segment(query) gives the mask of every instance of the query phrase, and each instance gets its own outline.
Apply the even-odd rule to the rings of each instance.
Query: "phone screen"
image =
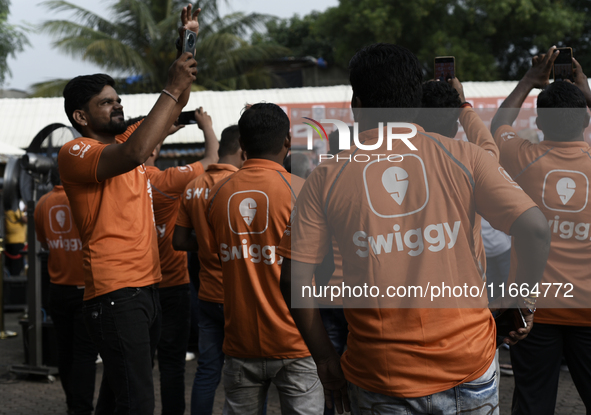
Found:
[[[572,54],[572,48],[557,48],[560,52],[554,63],[554,81],[563,80],[569,80],[574,81],[573,71]]]
[[[181,112],[181,113],[177,121],[177,125],[185,125],[196,124],[195,113],[194,111],[184,111],[186,112]]]
[[[434,79],[438,79],[441,81],[445,81],[450,78],[455,78],[455,58],[452,56],[448,56],[446,57],[435,57],[435,70]]]

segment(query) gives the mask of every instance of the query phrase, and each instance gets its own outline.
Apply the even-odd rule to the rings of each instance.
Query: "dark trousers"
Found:
[[[154,387],[152,374],[153,360],[161,329],[161,310],[157,288],[154,285],[140,288],[123,288],[92,299],[85,302],[84,309],[85,322],[91,337],[103,360],[104,372],[95,415],[112,414],[148,415],[154,413]]]
[[[320,308],[320,314],[327,333],[336,351],[340,356],[344,353],[347,341],[348,333],[348,324],[344,314],[344,311],[342,307],[335,307],[333,308]],[[334,415],[335,413],[334,398],[333,400],[333,408],[329,409],[325,403],[324,415]]]
[[[161,337],[157,349],[158,362],[160,373],[160,377],[162,404],[162,415],[168,415],[185,414],[185,363],[190,331],[191,311],[191,301],[189,284],[158,289],[162,311],[162,328]]]
[[[83,312],[83,300],[84,290],[75,286],[50,284],[50,313],[57,336],[58,350],[58,366],[60,378],[66,397],[67,406],[70,413],[78,415],[90,415],[94,409],[93,402],[95,385],[97,350],[90,337],[84,323]]]
[[[5,261],[5,265],[8,271],[11,276],[19,276],[24,267],[24,256],[20,253],[24,249],[25,243],[20,243],[18,244],[6,244],[5,248],[6,250]]]
[[[567,326],[535,323],[527,338],[510,347],[512,365],[515,377],[515,386],[512,405],[512,414],[533,414],[537,415],[554,414],[556,404],[558,383],[562,355],[566,360],[573,380],[586,408],[587,414],[591,414],[591,327]]]
[[[225,355],[222,351],[224,337],[224,308],[223,304],[200,300],[199,305],[199,350],[198,365],[193,385],[191,403],[191,415],[211,415],[213,410],[215,392],[220,382]]]

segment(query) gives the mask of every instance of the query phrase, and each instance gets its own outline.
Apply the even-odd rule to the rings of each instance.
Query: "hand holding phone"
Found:
[[[444,56],[440,57],[436,57],[434,60],[434,79],[439,80],[444,82],[450,79],[455,78],[455,57],[451,56]]]
[[[568,47],[563,48],[558,48],[559,53],[557,57],[554,62],[553,68],[554,76],[554,81],[563,81],[568,80],[574,83],[574,72],[573,61],[572,48]]]
[[[500,310],[500,313],[495,318],[495,322],[497,330],[496,343],[497,348],[503,343],[505,338],[511,338],[509,333],[516,332],[522,328],[527,328],[527,323],[520,308],[508,309]]]

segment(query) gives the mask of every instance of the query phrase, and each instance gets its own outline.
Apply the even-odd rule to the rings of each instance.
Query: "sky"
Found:
[[[34,28],[27,34],[31,46],[27,46],[23,52],[17,54],[15,58],[8,58],[8,64],[13,76],[8,77],[3,88],[8,89],[18,89],[27,91],[32,84],[58,78],[66,79],[79,75],[105,72],[100,67],[90,63],[81,61],[50,47],[53,39],[47,35],[37,32]],[[290,17],[294,14],[305,15],[314,10],[322,11],[329,7],[338,6],[338,0],[300,0],[296,1],[274,0],[229,0],[227,5],[222,3],[221,8],[222,15],[235,11],[265,13],[284,18]],[[43,0],[11,0],[10,14],[8,20],[10,24],[35,26],[46,20],[63,19],[68,19],[69,14],[52,12],[42,5]],[[99,14],[104,17],[108,17],[104,12],[114,0],[69,0],[73,3]]]

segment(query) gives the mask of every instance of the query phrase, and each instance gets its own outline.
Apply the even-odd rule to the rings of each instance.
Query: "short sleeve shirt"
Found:
[[[75,224],[66,194],[62,186],[55,186],[52,191],[42,196],[37,204],[34,217],[37,239],[49,247],[48,268],[50,280],[53,284],[63,285],[84,286],[83,257],[82,253],[83,247],[78,230]]]
[[[277,253],[276,249],[287,226],[292,206],[303,182],[299,177],[291,175],[279,164],[269,160],[259,159],[248,159],[239,171],[219,182],[212,188],[208,210],[208,220],[211,228],[210,243],[213,250],[219,254],[223,274],[225,333],[223,349],[225,354],[240,358],[267,358],[282,359],[306,357],[310,354],[293,320],[280,291],[279,284],[282,257]]]
[[[538,308],[535,314],[535,322],[562,325],[591,326],[591,311],[588,300],[591,296],[591,280],[588,275],[591,264],[591,211],[588,206],[589,192],[589,178],[591,178],[591,149],[587,143],[582,141],[569,142],[549,141],[533,144],[521,138],[511,126],[503,125],[495,133],[495,140],[500,150],[500,161],[507,171],[541,209],[548,221],[551,233],[551,245],[547,263],[541,283]],[[513,249],[511,261],[511,279],[514,280],[517,262],[516,256]],[[556,286],[546,292],[548,286],[543,284],[563,284],[556,297],[557,290]],[[573,287],[569,294],[574,297],[564,297],[569,287]],[[550,300],[552,309],[543,306]]]
[[[203,166],[199,161],[189,165],[169,168],[163,171],[150,165],[146,169],[152,186],[154,210],[158,240],[158,244],[162,276],[161,288],[190,283],[187,265],[187,252],[173,250],[172,239],[181,196],[188,182],[204,173]]]
[[[224,303],[222,272],[219,256],[209,250],[209,227],[206,214],[211,188],[221,180],[238,171],[235,166],[228,164],[210,164],[204,174],[194,179],[188,184],[180,201],[180,206],[176,224],[182,227],[194,229],[199,247],[198,254],[200,264],[199,279],[200,284],[198,296],[200,300],[218,303]]]
[[[161,278],[155,223],[152,204],[152,189],[146,173],[145,165],[141,165],[126,173],[98,182],[96,174],[99,160],[106,145],[96,140],[82,137],[71,141],[63,146],[58,155],[58,163],[62,182],[70,203],[74,221],[79,231],[83,247],[83,262],[85,277],[85,300],[127,287],[142,287],[160,282]]]
[[[476,211],[500,229],[508,232],[515,219],[536,204],[515,184],[506,179],[494,158],[475,145],[424,132],[417,126],[419,133],[410,140],[418,150],[412,152],[401,142],[394,142],[390,153],[403,154],[404,160],[391,164],[383,154],[380,162],[375,153],[388,153],[387,149],[369,150],[353,149],[339,153],[341,161],[331,160],[320,164],[308,178],[296,203],[290,232],[281,242],[279,253],[298,261],[313,264],[321,263],[334,235],[342,255],[344,284],[351,286],[375,285],[380,286],[411,284],[425,286],[436,277],[451,286],[465,280],[481,286],[483,282],[474,246],[474,223]],[[495,326],[485,297],[480,308],[354,308],[356,299],[343,297],[345,315],[349,325],[348,348],[341,360],[346,379],[367,390],[392,396],[417,397],[444,391],[464,382],[476,379],[488,369],[495,355]],[[379,129],[363,132],[359,139],[366,145],[377,144]],[[299,235],[306,235],[303,243],[295,242]],[[292,239],[289,253],[287,239]]]

